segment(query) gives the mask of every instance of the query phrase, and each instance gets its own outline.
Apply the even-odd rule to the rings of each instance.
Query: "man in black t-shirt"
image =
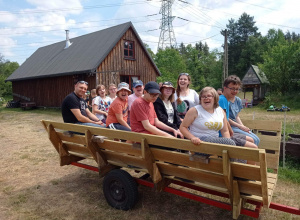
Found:
[[[87,105],[85,101],[82,97],[86,92],[88,87],[88,83],[84,81],[78,81],[75,85],[75,87],[74,92],[70,93],[63,101],[62,106],[62,116],[65,123],[72,123],[91,126],[102,127],[106,127],[104,123],[101,121],[93,114],[90,111],[87,107]]]

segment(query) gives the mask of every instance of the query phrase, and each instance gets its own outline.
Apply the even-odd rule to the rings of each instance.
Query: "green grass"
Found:
[[[20,108],[6,108],[5,105],[4,106],[0,106],[0,113],[3,112],[3,113],[8,112],[24,112],[40,114],[59,115],[61,115],[61,109],[55,108],[39,108],[33,109],[23,110]]]
[[[279,174],[279,178],[284,180],[288,180],[294,183],[300,184],[300,161],[299,159],[295,159],[288,156],[286,156],[285,168],[284,166],[283,168],[283,162],[284,161],[280,160]]]

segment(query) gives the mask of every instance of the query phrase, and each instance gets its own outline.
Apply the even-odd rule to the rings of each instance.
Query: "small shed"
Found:
[[[267,78],[264,73],[257,67],[259,66],[251,65],[245,75],[242,80],[244,91],[244,99],[245,97],[245,92],[247,91],[251,91],[253,92],[252,103],[254,105],[259,103],[259,101],[263,100],[267,91],[269,83],[268,79]]]
[[[110,83],[118,84],[123,81],[127,82],[131,86],[133,81],[139,79],[144,82],[155,81],[157,76],[161,74],[144,45],[136,30],[131,22],[127,22],[113,27],[74,38],[69,39],[67,31],[66,40],[46,46],[40,48],[36,51],[15,71],[5,81],[12,81],[13,94],[14,100],[35,102],[38,107],[60,107],[65,96],[74,90],[74,84],[79,80],[84,80],[88,82],[88,90],[95,88],[99,84],[104,84],[107,88]]]

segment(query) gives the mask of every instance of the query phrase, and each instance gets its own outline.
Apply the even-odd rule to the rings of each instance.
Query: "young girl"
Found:
[[[189,109],[199,104],[199,97],[196,91],[192,89],[188,88],[191,82],[191,78],[189,74],[187,73],[181,73],[178,78],[177,82],[177,86],[175,96],[177,110],[179,114],[179,116],[183,119]]]
[[[181,120],[177,112],[174,101],[174,96],[175,90],[172,83],[170,82],[164,82],[160,88],[161,93],[157,99],[154,103],[154,105],[155,111],[159,120],[170,127],[174,128],[174,129],[179,131],[180,123],[181,125]],[[181,132],[179,136],[182,136]]]
[[[106,89],[104,85],[98,85],[96,88],[96,93],[98,96],[94,99],[92,109],[92,113],[96,115],[98,119],[102,121],[104,123],[106,123],[106,119],[108,114],[108,110],[111,103],[112,102],[110,98],[108,97],[106,97]]]
[[[117,89],[117,88],[115,84],[111,83],[109,86],[109,97],[111,98],[111,102],[113,102],[117,96],[116,97]]]
[[[131,94],[131,91],[128,84],[124,82],[121,82],[118,86],[117,94],[117,98],[114,101],[109,108],[106,126],[110,128],[111,129],[116,129],[120,130],[131,131],[131,127],[127,124],[128,110],[128,95]]]

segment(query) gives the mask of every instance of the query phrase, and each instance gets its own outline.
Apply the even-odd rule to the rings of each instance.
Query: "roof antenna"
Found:
[[[64,49],[66,49],[70,47],[72,43],[70,42],[69,37],[69,30],[65,30],[66,32],[66,45]]]

